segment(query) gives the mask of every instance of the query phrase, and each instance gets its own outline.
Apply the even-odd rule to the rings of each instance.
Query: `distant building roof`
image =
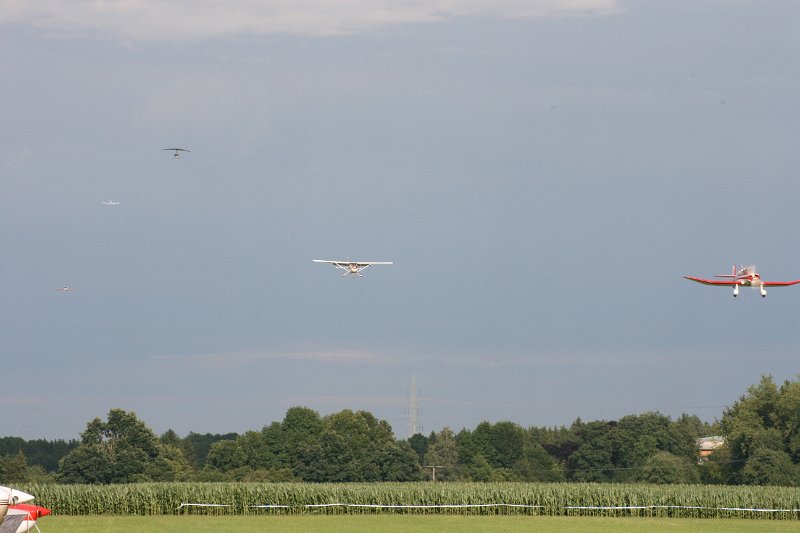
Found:
[[[726,439],[722,436],[710,436],[708,437],[703,437],[696,439],[696,443],[701,452],[710,452],[724,445]]]

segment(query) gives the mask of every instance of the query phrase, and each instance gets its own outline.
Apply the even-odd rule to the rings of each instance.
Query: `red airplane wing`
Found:
[[[794,285],[800,283],[800,280],[792,280],[794,281],[778,282],[768,282],[766,281],[762,282],[762,285],[768,287],[787,286]]]
[[[684,278],[689,280],[708,285],[729,286],[739,285],[738,281],[728,280],[729,281],[721,280],[712,280],[693,277],[688,276],[684,276]]]

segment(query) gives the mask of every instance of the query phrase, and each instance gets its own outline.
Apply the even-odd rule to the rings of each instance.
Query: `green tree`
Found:
[[[700,479],[697,467],[688,460],[665,451],[658,451],[647,459],[643,467],[639,476],[637,476],[638,480],[650,483],[665,484],[698,483]]]
[[[512,476],[509,469],[498,468],[493,466],[483,455],[479,453],[471,458],[470,463],[465,468],[465,477],[471,481],[486,482],[495,482],[508,481]]]
[[[418,455],[411,447],[407,441],[399,441],[391,445],[382,447],[377,458],[380,466],[380,477],[381,481],[416,481],[420,479],[420,467]]]
[[[163,444],[176,447],[180,447],[181,443],[181,440],[177,433],[173,429],[169,429],[159,437],[159,441]]]
[[[708,424],[703,422],[695,415],[689,415],[684,413],[677,419],[671,423],[669,430],[672,435],[672,445],[667,451],[675,455],[686,459],[693,463],[696,462],[698,454],[697,441],[699,437],[714,435],[719,435],[719,428],[715,428]]]
[[[512,422],[504,421],[494,424],[491,429],[490,442],[495,452],[496,466],[509,469],[521,459],[523,454],[525,432],[520,426]]]
[[[24,454],[21,450],[13,455],[0,455],[0,478],[5,484],[12,483],[22,483],[29,480],[27,462]]]
[[[246,465],[254,470],[259,469],[268,469],[276,467],[276,453],[264,436],[264,432],[248,431],[238,437],[236,441],[237,444],[246,457]]]
[[[793,485],[797,483],[797,465],[800,453],[800,383],[787,381],[779,389],[770,376],[762,376],[761,381],[752,387],[731,407],[724,411],[720,425],[726,440],[726,447],[730,455],[730,467],[720,470],[725,476],[724,481],[728,483]]]
[[[180,451],[176,448],[162,443],[150,429],[131,412],[127,412],[121,409],[112,409],[109,413],[106,423],[97,418],[88,423],[86,429],[81,435],[81,443],[61,460],[58,475],[59,481],[66,483],[124,483],[171,479],[184,479],[188,466]]]
[[[667,416],[657,412],[647,412],[642,414],[624,416],[614,426],[610,433],[610,439],[612,443],[612,461],[616,469],[612,480],[620,482],[642,480],[645,465],[658,454],[657,462],[662,461],[669,456],[677,456],[689,463],[696,462],[697,454],[696,440],[702,433],[703,424],[698,418],[684,415],[674,422]]]
[[[424,456],[427,451],[430,439],[419,433],[418,433],[411,436],[408,441],[412,449],[417,453],[420,464],[424,461]]]
[[[734,472],[732,467],[731,456],[729,448],[723,446],[715,451],[698,465],[698,469],[702,483],[707,484],[730,484],[729,480],[734,478]]]
[[[782,439],[779,430],[773,428],[772,413],[767,411],[763,404],[767,401],[761,396],[765,393],[764,389],[774,387],[769,377],[769,383],[762,382],[758,388],[750,387],[751,397],[743,397],[730,408],[724,411],[721,423],[727,446],[731,451],[733,460],[743,462],[760,447],[767,447],[771,449],[780,448]],[[771,389],[767,393],[771,396]]]
[[[459,459],[459,447],[453,432],[450,428],[446,427],[429,439],[429,445],[422,465],[427,475],[431,475],[431,467],[437,467],[436,472],[436,476],[437,480],[445,481],[456,480],[460,478],[460,470],[458,465]]]
[[[572,480],[583,482],[596,482],[611,481],[615,473],[615,467],[612,461],[612,454],[613,448],[610,436],[615,423],[596,421],[580,425],[576,429],[579,440],[579,445],[577,449],[570,457],[568,463],[569,474]]]
[[[416,455],[407,443],[399,443],[395,441],[391,428],[386,421],[378,420],[369,412],[345,410],[325,417],[322,421],[322,432],[315,441],[308,442],[300,447],[299,463],[295,470],[296,475],[305,481],[328,482],[377,481],[388,479],[399,481],[409,481],[418,478],[418,466]]]
[[[473,431],[463,430],[457,435],[459,464],[463,468],[466,478],[474,480],[508,480],[515,479],[516,475],[512,469],[523,458],[524,444],[526,433],[519,425],[506,421],[493,424],[486,422],[481,422]]]
[[[263,430],[265,438],[276,454],[276,464],[280,467],[285,467],[295,470],[301,465],[301,454],[303,449],[320,439],[324,428],[324,423],[318,412],[308,408],[296,406],[287,410],[285,417],[279,425],[274,424]]]
[[[305,481],[318,482],[343,482],[366,481],[364,472],[359,472],[356,466],[356,462],[352,448],[349,444],[346,436],[332,431],[325,431],[318,442],[307,444],[303,446],[300,463],[295,469],[295,474]]]
[[[196,469],[201,469],[205,464],[207,456],[213,444],[222,440],[234,440],[239,436],[235,433],[221,434],[210,434],[212,433],[201,434],[190,432],[181,442],[180,446],[187,460],[192,467]]]
[[[54,472],[58,467],[59,460],[71,450],[77,446],[77,441],[69,441],[59,440],[49,441],[41,439],[26,441],[19,437],[2,437],[0,440],[0,455],[15,455],[21,451],[24,453],[28,467],[40,466],[48,472]]]
[[[213,444],[210,449],[206,459],[206,467],[221,472],[227,472],[247,466],[247,457],[238,440],[222,440]]]
[[[613,480],[618,481],[629,481],[636,478],[646,461],[660,450],[665,450],[668,446],[670,418],[658,413],[649,412],[638,415],[630,415],[622,417],[613,427],[609,433],[612,449],[612,462],[617,469],[614,473]]]
[[[26,473],[26,481],[30,483],[42,484],[49,483],[56,483],[56,478],[54,473],[46,471],[41,465],[28,465]]]
[[[557,482],[565,480],[564,470],[562,465],[557,462],[539,443],[534,441],[530,432],[526,434],[521,456],[514,464],[512,468],[513,475],[516,480],[532,482],[536,481],[543,482]]]
[[[19,437],[8,436],[0,438],[0,456],[7,455],[12,455],[16,454],[20,451],[24,451],[26,445],[26,441]]]
[[[780,389],[779,397],[776,403],[774,414],[776,425],[781,432],[786,451],[789,455],[795,464],[800,463],[800,381],[791,382],[786,381]]]
[[[484,458],[478,462],[487,461],[493,467],[499,466],[501,462],[498,451],[495,446],[494,431],[491,423],[485,421],[478,424],[474,430],[470,432],[465,430],[460,432],[458,436],[459,452],[459,460],[464,466],[472,463],[474,458],[479,455]]]
[[[582,423],[578,418],[570,429],[562,426],[558,428],[529,428],[528,433],[532,442],[539,444],[554,460],[561,464],[566,464],[570,456],[578,449],[579,443],[579,439],[577,435]]]
[[[765,448],[759,448],[754,451],[739,474],[739,479],[741,483],[749,485],[765,485],[796,486],[800,485],[800,467],[792,462],[791,457],[784,451]]]
[[[57,476],[59,482],[70,484],[105,484],[117,482],[119,478],[114,470],[108,449],[97,443],[83,443],[61,460]]]

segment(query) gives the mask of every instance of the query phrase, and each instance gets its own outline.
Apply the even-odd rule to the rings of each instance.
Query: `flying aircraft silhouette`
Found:
[[[362,275],[360,272],[372,265],[392,265],[394,262],[362,262],[347,260],[342,261],[332,260],[320,260],[316,259],[312,262],[332,264],[336,268],[343,270],[344,272],[341,276],[347,276],[348,274],[354,277],[357,276],[361,277]]]
[[[173,157],[176,158],[180,158],[181,156],[180,152],[190,152],[192,151],[186,149],[180,148],[165,148],[161,150],[170,151],[174,151],[174,153]]]
[[[738,297],[740,286],[759,288],[762,298],[767,296],[766,287],[777,287],[793,285],[800,283],[800,280],[773,282],[762,280],[760,275],[756,271],[756,266],[740,267],[738,270],[734,264],[731,274],[714,275],[718,278],[727,278],[723,280],[706,279],[689,276],[684,276],[685,278],[705,285],[726,286],[733,286],[733,297]]]

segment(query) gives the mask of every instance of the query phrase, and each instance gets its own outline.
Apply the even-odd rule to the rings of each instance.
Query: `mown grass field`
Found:
[[[579,532],[618,533],[651,531],[720,533],[753,532],[793,532],[798,530],[798,522],[748,519],[637,518],[522,516],[473,516],[387,515],[328,515],[324,516],[168,516],[129,517],[121,516],[68,516],[46,517],[40,520],[40,529],[45,533],[127,533],[174,532],[211,533],[226,532],[245,533],[271,531],[306,533],[342,533],[356,531],[376,531],[391,533],[457,531],[461,532],[512,533],[519,532],[556,533]]]

